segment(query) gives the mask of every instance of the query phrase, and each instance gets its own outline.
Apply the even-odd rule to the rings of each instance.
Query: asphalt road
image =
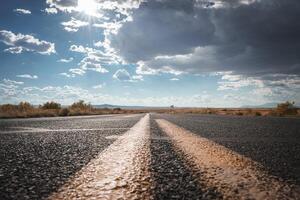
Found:
[[[0,199],[101,199],[100,197],[113,199],[117,198],[130,199],[289,199],[300,199],[300,120],[291,118],[252,117],[240,116],[194,115],[178,115],[156,114],[148,115],[120,115],[50,118],[0,120]]]

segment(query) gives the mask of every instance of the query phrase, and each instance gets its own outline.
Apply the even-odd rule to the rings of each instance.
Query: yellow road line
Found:
[[[59,189],[59,191],[51,195],[48,199],[128,199],[149,199],[150,177],[148,169],[149,164],[150,152],[149,144],[150,130],[149,124],[150,119],[148,113],[136,124],[131,129],[121,136],[111,145],[83,168],[69,181]]]
[[[172,139],[176,147],[182,151],[187,156],[188,162],[194,166],[201,174],[199,178],[201,185],[205,185],[208,187],[215,187],[223,195],[224,199],[283,199],[300,199],[300,186],[290,185],[267,173],[258,163],[227,148],[214,142],[194,134],[168,121],[161,119],[156,120],[156,121],[161,129]]]

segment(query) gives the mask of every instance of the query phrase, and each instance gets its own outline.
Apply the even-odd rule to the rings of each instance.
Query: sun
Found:
[[[94,1],[96,0],[78,0],[78,2],[77,9],[82,12],[83,12],[87,15],[91,15],[92,16],[97,15],[97,6],[98,6],[96,2]]]

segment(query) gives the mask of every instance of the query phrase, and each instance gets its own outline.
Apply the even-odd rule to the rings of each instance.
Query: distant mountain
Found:
[[[274,102],[269,102],[271,103],[268,103],[260,105],[245,105],[240,108],[276,108],[278,103]],[[299,108],[300,106],[299,104],[294,105]]]
[[[241,107],[243,108],[276,108],[278,103],[272,102],[270,103],[269,103],[258,105],[245,105]]]

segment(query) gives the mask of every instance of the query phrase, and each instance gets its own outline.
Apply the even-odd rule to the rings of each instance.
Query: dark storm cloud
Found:
[[[245,1],[240,0],[224,1],[206,1],[158,0],[145,2],[132,15],[133,21],[124,24],[117,34],[111,38],[112,45],[124,59],[130,62],[143,61],[144,65],[154,69],[160,69],[166,66],[170,66],[175,70],[197,73],[220,71],[233,71],[238,74],[249,75],[260,75],[268,73],[300,74],[300,0],[283,0]]]

